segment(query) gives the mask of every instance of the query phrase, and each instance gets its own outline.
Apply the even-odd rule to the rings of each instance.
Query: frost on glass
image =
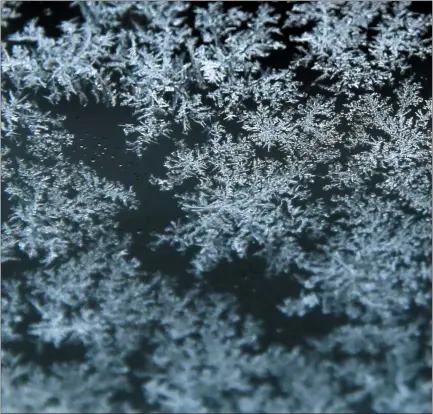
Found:
[[[297,44],[298,54],[294,61],[297,66],[310,68],[319,74],[315,82],[326,80],[330,81],[331,85],[321,84],[324,88],[335,93],[347,95],[353,97],[356,92],[362,90],[373,91],[377,88],[391,82],[397,73],[404,73],[410,69],[408,58],[414,56],[425,58],[431,54],[431,39],[426,37],[431,23],[430,16],[413,13],[408,7],[411,2],[376,2],[370,1],[336,2],[318,1],[316,2],[297,2],[287,15],[284,27],[304,27],[312,23],[312,29],[299,36],[291,36],[291,41]]]
[[[81,17],[61,22],[59,37],[48,36],[37,19],[31,19],[19,30],[8,32],[23,11],[21,2],[2,2],[2,82],[1,86],[2,182],[7,209],[2,222],[2,261],[6,270],[2,281],[2,410],[6,412],[282,412],[346,413],[351,412],[431,412],[431,130],[432,100],[415,66],[431,58],[431,15],[416,13],[409,2],[315,2],[261,3],[254,7],[216,2],[201,4],[182,2],[73,2]],[[154,200],[138,196],[150,186],[110,180],[95,166],[67,155],[78,139],[67,128],[68,117],[58,114],[58,104],[74,100],[84,106],[94,103],[131,111],[118,143],[147,166],[153,190],[172,198],[179,209],[178,217],[140,244],[120,227],[120,215],[133,212],[144,222]],[[177,276],[147,271],[149,257],[168,246],[185,255],[190,266],[177,269]],[[265,314],[269,309],[269,291],[250,287],[241,294],[236,290],[241,279],[254,279],[258,262],[264,265],[260,280],[278,287],[281,280],[292,283],[272,304],[274,322]],[[228,292],[212,286],[214,278],[226,279],[233,276]],[[165,152],[158,169],[153,161],[154,150]],[[251,267],[243,271],[238,263],[251,263]]]

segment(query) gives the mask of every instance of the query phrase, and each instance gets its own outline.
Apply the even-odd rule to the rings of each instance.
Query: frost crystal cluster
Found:
[[[216,412],[317,413],[431,413],[431,137],[432,103],[428,83],[418,69],[431,61],[431,15],[419,13],[411,2],[358,1],[264,2],[252,5],[223,2],[193,3],[169,1],[75,2],[68,4],[78,17],[60,22],[57,36],[49,35],[37,18],[15,28],[27,2],[2,2],[1,89],[2,175],[2,371],[2,413]],[[116,144],[149,172],[145,183],[111,179],[85,153],[81,160],[74,156],[78,141],[60,107],[74,104],[129,111],[130,120],[119,125]],[[177,204],[177,219],[166,217],[165,230],[153,231],[148,212],[164,206],[152,206],[155,192]],[[150,259],[164,249],[190,263],[173,274],[150,270]],[[145,244],[121,228],[122,215],[134,214],[145,231]]]

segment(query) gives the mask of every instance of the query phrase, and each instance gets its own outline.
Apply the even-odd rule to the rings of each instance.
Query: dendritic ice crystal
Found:
[[[150,1],[38,3],[6,1],[1,2],[2,263],[2,413],[222,412],[313,413],[431,413],[431,232],[431,122],[431,11],[416,2],[384,1],[215,2]],[[74,109],[96,124],[82,122],[79,136]],[[96,134],[109,127],[113,133],[103,146]],[[119,123],[112,120],[115,113],[123,114]],[[117,148],[110,156],[108,146]]]

